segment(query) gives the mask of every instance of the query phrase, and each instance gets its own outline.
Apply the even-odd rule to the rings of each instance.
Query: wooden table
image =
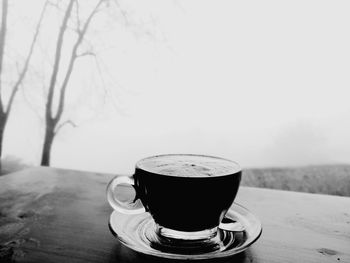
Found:
[[[34,168],[0,177],[0,262],[164,262],[164,260],[142,255],[125,247],[112,236],[107,224],[112,210],[106,202],[105,193],[106,184],[113,176],[109,175],[49,168]],[[255,262],[259,263],[304,262],[350,262],[350,198],[262,189],[241,187],[238,194],[236,201],[246,207],[261,219],[263,226],[263,233],[259,240],[243,253],[224,260],[228,262]]]

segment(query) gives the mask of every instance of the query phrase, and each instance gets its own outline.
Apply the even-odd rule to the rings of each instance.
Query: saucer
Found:
[[[222,258],[234,255],[243,251],[251,245],[260,237],[262,230],[261,224],[258,218],[248,210],[242,206],[234,203],[227,212],[225,218],[232,221],[238,221],[243,227],[243,231],[234,232],[222,229],[219,229],[217,235],[213,239],[199,245],[194,243],[192,246],[172,246],[168,243],[164,243],[155,232],[156,225],[150,214],[146,212],[141,214],[132,215],[128,215],[113,211],[110,217],[109,223],[109,227],[113,235],[115,235],[121,243],[135,251],[145,254],[163,258],[188,260]]]

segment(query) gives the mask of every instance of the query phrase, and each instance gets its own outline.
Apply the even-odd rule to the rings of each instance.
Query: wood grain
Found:
[[[108,228],[108,218],[112,211],[106,201],[105,194],[106,185],[113,175],[91,173],[49,168],[34,168],[0,177],[0,262],[164,262],[164,260],[142,255],[131,250],[122,245],[113,237]],[[350,262],[350,198],[262,189],[241,187],[237,197],[237,202],[248,208],[260,218],[263,224],[263,234],[254,245],[243,253],[219,262],[279,262]]]

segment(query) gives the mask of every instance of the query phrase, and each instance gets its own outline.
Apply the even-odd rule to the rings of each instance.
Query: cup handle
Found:
[[[115,194],[116,192],[116,187],[121,184],[126,184],[130,185],[134,188],[134,180],[132,177],[124,176],[117,176],[111,180],[107,187],[107,199],[111,207],[115,210],[121,213],[128,214],[140,214],[145,212],[145,208],[143,206],[139,208],[139,199],[135,197],[133,201],[131,202],[124,202],[117,199]]]

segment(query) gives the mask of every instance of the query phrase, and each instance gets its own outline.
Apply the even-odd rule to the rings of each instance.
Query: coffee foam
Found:
[[[150,172],[167,175],[173,176],[186,177],[196,177],[219,176],[231,174],[241,171],[239,167],[236,163],[224,159],[213,157],[206,156],[186,155],[164,155],[162,156],[158,156],[145,159],[140,161],[137,166],[140,168]]]

